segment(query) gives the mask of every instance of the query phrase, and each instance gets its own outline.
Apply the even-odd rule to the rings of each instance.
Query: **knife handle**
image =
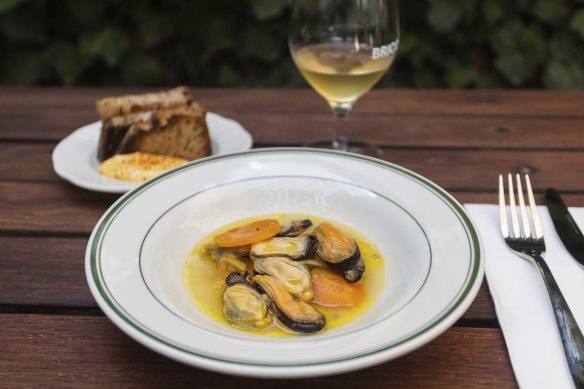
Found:
[[[573,381],[578,389],[584,388],[584,337],[551,272],[547,264],[541,256],[536,256],[534,259],[543,277],[550,298],[565,354]]]

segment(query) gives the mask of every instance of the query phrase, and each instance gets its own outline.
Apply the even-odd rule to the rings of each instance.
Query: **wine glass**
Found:
[[[385,73],[394,60],[399,44],[399,26],[396,0],[295,0],[293,4],[289,37],[289,47],[294,61],[300,72],[313,89],[326,99],[339,123],[335,136],[332,140],[321,140],[308,143],[306,146],[328,148],[376,156],[383,154],[379,147],[355,140],[350,140],[348,136],[348,115],[355,101],[374,86]]]

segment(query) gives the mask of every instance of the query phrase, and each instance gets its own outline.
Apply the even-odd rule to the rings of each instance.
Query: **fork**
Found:
[[[531,224],[527,213],[519,174],[516,175],[517,193],[521,217],[518,216],[516,207],[512,175],[508,174],[509,205],[511,218],[511,225],[508,222],[503,179],[503,175],[499,175],[499,201],[501,230],[508,247],[516,254],[535,263],[543,278],[548,292],[571,375],[577,388],[584,388],[584,337],[551,272],[543,257],[546,251],[542,228],[536,207],[529,176],[525,175],[526,188],[531,216]]]

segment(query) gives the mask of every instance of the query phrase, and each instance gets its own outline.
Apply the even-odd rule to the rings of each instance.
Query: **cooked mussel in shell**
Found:
[[[276,237],[252,244],[250,252],[251,258],[274,257],[272,256],[286,257],[292,260],[302,260],[311,256],[314,255],[316,247],[316,239],[311,235],[306,236],[296,237]]]
[[[203,248],[209,257],[216,261],[218,268],[228,272],[244,272],[247,268],[246,262],[245,260],[249,254],[250,246],[240,246],[229,248],[224,248],[220,247],[214,243],[208,243]]]
[[[319,257],[329,264],[332,269],[343,272],[344,278],[351,282],[358,281],[362,277],[365,270],[365,264],[361,256],[359,247],[355,240],[338,228],[327,222],[323,222],[314,230],[314,235],[318,242],[317,249],[317,253]]]
[[[256,273],[268,275],[273,277],[282,284],[287,291],[297,298],[304,301],[310,301],[313,297],[313,292],[311,278],[311,274],[309,270],[304,264],[293,261],[285,257],[267,257],[263,258],[259,258],[254,261],[254,269]]]
[[[298,236],[308,231],[313,224],[310,219],[296,219],[285,223],[281,225],[281,228],[278,236],[289,237],[293,237]]]
[[[258,284],[272,300],[272,306],[279,322],[290,330],[297,333],[312,333],[317,332],[323,329],[326,323],[325,317],[319,312],[306,302],[295,299],[275,278],[265,275],[257,275],[253,278],[253,282]]]
[[[227,286],[223,294],[223,314],[230,322],[242,328],[255,329],[261,329],[272,323],[272,316],[269,315],[267,302],[264,299],[252,286],[244,275],[235,272],[228,274],[226,281]]]
[[[329,327],[334,328],[353,319],[368,309],[383,286],[385,271],[377,271],[385,265],[378,260],[379,254],[365,235],[351,234],[352,229],[320,217],[298,213],[294,214],[274,214],[255,219],[245,219],[219,228],[199,243],[193,250],[185,269],[184,281],[191,298],[213,317],[235,330],[253,331],[262,336],[279,336],[285,333],[300,335],[317,334]],[[363,277],[366,261],[370,275]]]

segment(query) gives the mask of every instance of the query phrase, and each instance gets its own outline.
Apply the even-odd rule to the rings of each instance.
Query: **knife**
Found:
[[[548,188],[545,193],[546,203],[554,225],[558,235],[566,248],[572,256],[580,265],[584,266],[584,236],[573,218],[569,212],[567,207],[557,191],[553,188]]]

